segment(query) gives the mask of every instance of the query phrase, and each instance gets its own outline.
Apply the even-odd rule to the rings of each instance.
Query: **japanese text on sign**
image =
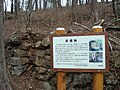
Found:
[[[56,68],[67,68],[71,69],[72,68],[76,69],[80,68],[81,69],[105,69],[105,35],[95,35],[91,36],[71,36],[57,37],[53,37],[53,67]]]

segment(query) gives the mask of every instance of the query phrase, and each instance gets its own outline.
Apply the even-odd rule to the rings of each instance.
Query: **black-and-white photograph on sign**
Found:
[[[92,62],[94,63],[103,62],[103,52],[90,52],[89,55],[89,62],[93,63]]]
[[[103,44],[102,40],[91,40],[89,43],[89,50],[92,51],[102,51],[103,49],[102,44]]]
[[[53,37],[52,40],[53,40],[52,43],[53,47],[52,45],[53,53],[53,68],[60,69],[64,68],[65,69],[105,69],[106,67],[106,60],[105,39],[105,35],[88,35],[84,36],[69,36]]]

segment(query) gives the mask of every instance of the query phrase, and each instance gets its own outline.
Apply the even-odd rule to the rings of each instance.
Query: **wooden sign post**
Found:
[[[103,90],[103,72],[107,72],[109,71],[108,48],[108,35],[105,31],[104,33],[103,30],[101,26],[95,26],[92,31],[94,32],[86,33],[81,33],[65,34],[65,32],[64,28],[57,28],[54,35],[53,33],[50,37],[51,44],[50,42],[51,54],[51,70],[57,72],[57,90],[66,90],[66,81],[65,72],[94,72],[94,90]]]
[[[93,84],[94,87],[94,90],[103,90],[103,73],[101,72],[96,72],[98,73],[94,73],[94,78],[93,82],[94,86]],[[97,33],[102,32],[103,32],[103,28],[100,26],[94,26],[92,30],[94,32],[99,32]]]
[[[66,77],[64,72],[58,71],[57,74],[57,90],[66,90]],[[65,34],[65,29],[63,28],[57,28],[55,32],[55,34],[60,35],[61,34]]]

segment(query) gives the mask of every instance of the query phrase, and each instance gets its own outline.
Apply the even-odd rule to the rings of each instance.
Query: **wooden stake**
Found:
[[[93,80],[94,86],[94,90],[103,90],[103,73],[95,73],[94,76],[94,82]]]
[[[59,71],[58,73],[57,71],[57,90],[66,90],[66,77],[64,72]],[[55,32],[55,34],[60,34],[58,35],[62,34],[65,34],[65,29],[63,28],[57,28]]]
[[[99,73],[94,73],[94,77],[93,82],[94,86],[94,90],[103,90],[103,73],[101,72],[97,72]],[[103,28],[100,26],[94,26],[92,30],[94,32],[103,32]]]
[[[57,90],[66,90],[66,77],[64,72],[57,72]]]

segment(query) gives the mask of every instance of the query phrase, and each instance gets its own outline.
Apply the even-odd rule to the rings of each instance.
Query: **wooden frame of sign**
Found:
[[[64,34],[60,35],[52,34],[50,37],[50,43],[51,61],[51,70],[55,71],[72,72],[108,72],[109,70],[109,63],[108,56],[109,58],[108,47],[108,34],[104,32],[98,33],[93,33],[89,32],[91,33],[82,33]]]

